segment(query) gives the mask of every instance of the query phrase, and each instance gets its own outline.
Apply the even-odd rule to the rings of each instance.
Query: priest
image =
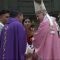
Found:
[[[19,22],[20,17],[20,13],[15,11],[14,11],[12,12],[11,12],[9,20],[8,20],[6,25],[5,25],[0,38],[1,40],[1,56],[0,60],[25,60],[25,56],[26,44],[26,33],[25,29],[22,24],[22,23]]]

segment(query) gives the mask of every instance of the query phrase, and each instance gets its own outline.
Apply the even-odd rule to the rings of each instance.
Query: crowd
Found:
[[[0,60],[60,60],[60,36],[58,32],[60,31],[60,29],[58,23],[56,22],[56,18],[52,16],[50,16],[46,10],[46,9],[41,8],[41,9],[36,10],[35,15],[36,13],[36,17],[39,23],[38,29],[36,30],[35,31],[35,27],[34,27],[30,18],[25,16],[25,18],[22,12],[18,11],[13,11],[1,10],[0,13]]]
[[[60,41],[58,33],[59,28],[57,22],[56,23],[56,18],[48,15],[48,13],[46,13],[46,12],[42,10],[37,12],[36,15],[37,19],[40,23],[39,27],[38,28],[36,32],[35,29],[30,18],[29,17],[25,17],[24,18],[23,13],[17,11],[13,11],[1,10],[0,13],[0,60],[39,60],[41,59],[46,60],[44,59],[49,60],[55,59],[55,60],[59,59],[60,60],[60,56],[59,49],[60,51],[59,45],[60,47]],[[50,21],[50,17],[52,20],[53,21]]]
[[[35,59],[35,57],[33,57],[34,49],[32,42],[32,38],[34,33],[34,27],[32,23],[32,22],[29,17],[24,17],[23,13],[16,11],[1,10],[0,13],[0,59],[3,60],[15,60],[13,59],[18,60],[26,60],[24,59],[28,60],[34,58],[32,59]]]

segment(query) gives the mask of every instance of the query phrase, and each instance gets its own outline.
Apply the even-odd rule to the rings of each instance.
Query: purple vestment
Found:
[[[18,20],[14,18],[10,18],[6,25],[5,26],[3,30],[0,38],[1,40],[1,55],[0,60],[25,60],[25,56],[24,58],[26,47],[26,34],[25,30],[23,26]]]

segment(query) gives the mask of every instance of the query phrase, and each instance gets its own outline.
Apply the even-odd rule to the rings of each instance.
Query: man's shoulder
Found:
[[[18,21],[16,21],[12,23],[15,25],[21,25],[23,24]]]
[[[20,21],[16,21],[10,24],[13,26],[18,27],[23,27],[22,23],[18,22]]]
[[[15,21],[13,22],[11,23],[15,25],[21,24],[17,21]]]

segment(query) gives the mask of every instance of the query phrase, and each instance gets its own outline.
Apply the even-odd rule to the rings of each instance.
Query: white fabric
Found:
[[[27,43],[26,51],[25,54],[31,53],[32,54],[34,50],[34,49],[33,45],[30,45]]]
[[[0,25],[4,27],[4,24],[0,22]]]
[[[0,22],[0,35],[2,30],[4,26],[1,22]]]
[[[40,6],[42,10],[46,10],[46,8],[44,4],[43,0],[41,0],[41,6]]]
[[[56,23],[56,18],[51,16],[51,18],[56,25],[57,31],[59,31],[59,26],[57,22]]]
[[[47,16],[50,23],[50,26],[53,26],[53,20],[51,19],[51,15],[50,17],[48,13],[45,15]]]
[[[34,3],[35,13],[38,11],[40,11],[41,7],[40,9],[40,4],[38,3],[34,0]]]

